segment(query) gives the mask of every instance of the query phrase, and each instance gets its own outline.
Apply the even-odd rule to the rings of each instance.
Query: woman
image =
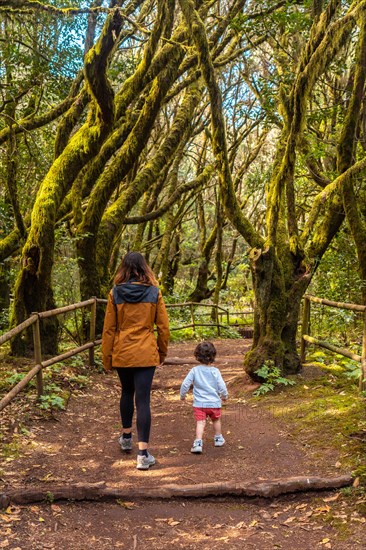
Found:
[[[103,365],[106,370],[116,369],[122,385],[120,405],[123,432],[119,439],[122,451],[132,451],[132,423],[135,400],[137,415],[137,426],[138,444],[137,469],[146,470],[155,463],[155,458],[147,451],[151,424],[150,399],[152,382],[156,366],[161,366],[166,356],[169,337],[169,324],[165,305],[154,275],[143,256],[137,252],[129,252],[124,257],[114,280],[115,285],[109,294],[103,329],[102,342]],[[157,328],[157,340],[154,335],[154,324]]]

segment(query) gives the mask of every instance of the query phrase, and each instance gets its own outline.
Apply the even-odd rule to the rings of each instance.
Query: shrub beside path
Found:
[[[195,485],[212,482],[221,483],[232,481],[240,483],[295,476],[338,476],[340,471],[335,468],[336,459],[315,463],[297,440],[257,402],[247,401],[251,394],[239,394],[232,382],[243,375],[242,358],[248,344],[245,340],[220,340],[215,343],[218,350],[217,364],[228,384],[230,397],[223,411],[223,433],[227,441],[223,448],[214,448],[212,427],[207,424],[203,455],[191,455],[190,449],[194,436],[194,423],[191,402],[180,402],[179,387],[191,364],[168,365],[159,370],[154,383],[152,398],[153,421],[151,437],[151,451],[158,463],[146,473],[135,469],[136,452],[123,456],[117,442],[119,431],[119,385],[114,375],[96,374],[87,389],[71,398],[66,412],[57,413],[50,420],[33,424],[23,438],[19,457],[2,464],[0,493],[10,488],[104,482],[108,485],[133,491],[137,488],[156,488],[166,484]],[[287,495],[274,500],[221,497],[192,500],[181,499],[149,501],[145,499],[104,502],[74,503],[52,502],[52,493],[48,502],[27,506],[11,506],[0,515],[0,548],[40,549],[45,548],[85,549],[110,547],[132,549],[148,545],[153,549],[174,546],[178,548],[299,548],[363,548],[362,532],[363,522],[354,521],[352,531],[342,540],[339,529],[324,521],[331,511],[343,517],[342,492]],[[171,345],[169,356],[192,360],[193,342]]]

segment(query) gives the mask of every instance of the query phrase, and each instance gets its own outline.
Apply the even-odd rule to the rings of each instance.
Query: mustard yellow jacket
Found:
[[[164,361],[166,356],[169,338],[169,323],[166,308],[159,287],[133,282],[128,282],[114,286],[109,295],[107,305],[104,322],[102,338],[102,352],[104,369],[109,370],[115,368],[156,366]],[[157,329],[157,338],[155,338],[154,331],[155,324]]]

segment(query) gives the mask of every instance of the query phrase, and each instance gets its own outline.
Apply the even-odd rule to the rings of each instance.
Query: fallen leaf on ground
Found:
[[[167,523],[169,523],[167,524],[171,526],[175,526],[181,523],[180,522],[180,521],[173,520],[173,518],[170,518]]]
[[[292,516],[294,517],[290,517],[286,519],[283,523],[286,524],[293,522],[296,518],[297,517]]]
[[[330,506],[326,505],[326,506],[317,507],[315,510],[316,512],[321,513],[327,513],[331,510]]]
[[[56,512],[58,513],[62,511],[61,507],[57,505],[53,504],[51,506],[52,511]]]
[[[320,545],[324,545],[324,547],[329,549],[332,548],[331,543],[329,538],[323,538],[325,539],[321,539],[323,540],[319,542]]]
[[[324,498],[323,499],[324,502],[332,502],[338,499],[340,495],[340,493],[338,493],[335,495],[330,497]]]
[[[258,523],[258,521],[257,520],[253,520],[249,525],[249,527],[253,527],[257,525]]]
[[[116,503],[123,507],[127,509],[134,509],[135,505],[135,503],[133,502],[126,502],[119,499],[117,499]]]
[[[50,473],[46,474],[43,478],[40,478],[40,481],[52,481],[56,478],[54,478],[52,473]]]
[[[244,521],[239,522],[235,527],[238,529],[245,528],[246,528],[246,525]]]
[[[15,515],[9,515],[1,514],[0,517],[0,519],[4,521],[6,523],[8,523],[16,521],[21,521],[21,519],[19,516]]]

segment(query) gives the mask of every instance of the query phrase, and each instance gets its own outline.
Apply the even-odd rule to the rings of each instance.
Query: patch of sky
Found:
[[[77,73],[83,66],[83,60],[88,23],[89,13],[74,13],[57,16],[50,26],[50,32],[55,32],[58,38],[58,43],[51,60],[51,73],[58,74],[65,78],[74,78]],[[66,9],[70,8],[79,9],[89,9],[94,4],[90,1],[66,0],[61,2],[58,0],[51,0],[51,4],[61,9]],[[108,13],[99,11],[97,15],[95,37],[99,36]],[[109,8],[109,2],[103,1],[100,7],[105,8]]]
[[[252,66],[250,70],[250,83],[248,83],[245,76],[246,70],[246,64],[239,60],[238,63],[230,67],[228,71],[223,73],[221,81],[221,88],[223,96],[223,106],[227,115],[236,118],[240,118],[244,116],[248,119],[257,120],[263,115],[264,111],[275,109],[275,96],[277,92],[277,87],[271,74],[275,69],[274,65],[270,67],[270,63],[266,61],[266,66],[264,70],[263,63],[258,63],[258,68],[256,69]],[[257,93],[253,92],[256,88]]]

